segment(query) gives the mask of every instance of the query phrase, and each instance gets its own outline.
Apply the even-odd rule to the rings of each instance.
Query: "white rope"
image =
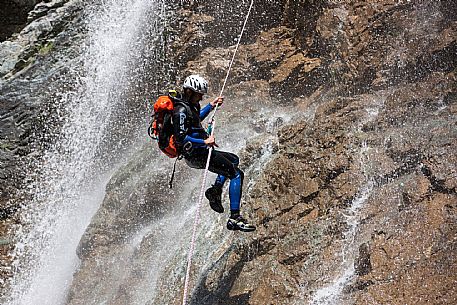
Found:
[[[204,190],[206,185],[206,181],[211,157],[213,149],[212,146],[209,150],[205,169],[202,180],[202,186],[200,192],[194,223],[192,236],[187,262],[187,267],[184,287],[183,300],[182,304],[185,305],[187,304],[187,300],[190,277],[190,271],[192,263],[192,259],[195,246],[197,233],[197,229],[200,219],[200,210],[203,200]],[[248,11],[240,34],[238,39],[237,44],[230,63],[227,72],[221,91],[219,96],[222,96],[224,90],[235,58],[237,52],[249,17],[253,6],[254,0],[252,0]],[[215,135],[214,134],[215,126],[215,122],[214,118],[216,113],[218,109],[219,104],[216,104],[215,110],[210,120],[209,121],[211,125],[211,136]]]
[[[254,1],[252,0],[247,14],[243,25],[242,30],[238,39],[235,51],[234,51],[227,73],[222,87],[221,92],[219,96],[222,96],[224,90],[233,64],[234,60],[240,44],[241,39],[245,29],[251,10],[253,6]]]

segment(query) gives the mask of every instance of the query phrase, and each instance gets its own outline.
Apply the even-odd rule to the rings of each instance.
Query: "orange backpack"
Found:
[[[154,110],[153,119],[149,127],[148,132],[149,136],[155,140],[157,140],[160,150],[170,158],[175,158],[179,156],[179,153],[176,147],[175,138],[173,134],[173,127],[172,118],[173,114],[174,104],[171,94],[168,96],[160,96],[157,100],[154,105]]]

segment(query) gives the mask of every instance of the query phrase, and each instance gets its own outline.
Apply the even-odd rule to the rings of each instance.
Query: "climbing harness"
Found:
[[[198,225],[200,220],[200,208],[202,204],[203,200],[204,191],[208,172],[211,155],[212,155],[213,148],[212,146],[209,150],[205,169],[203,174],[202,181],[202,185],[200,193],[194,221],[193,232],[188,255],[186,273],[185,281],[184,285],[183,300],[182,305],[187,305],[187,300],[190,275],[190,271],[192,263],[193,251],[194,253]],[[250,6],[246,15],[242,29],[240,34],[238,38],[237,44],[234,52],[220,93],[219,96],[222,96],[224,90],[235,58],[237,52],[249,17],[253,6],[254,0],[251,0]],[[215,122],[214,118],[218,109],[219,104],[216,104],[215,109],[209,121],[209,130],[211,131],[210,135],[213,136],[215,128]]]

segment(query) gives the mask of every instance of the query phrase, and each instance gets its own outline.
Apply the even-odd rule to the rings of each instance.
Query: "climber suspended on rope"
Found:
[[[219,96],[201,109],[200,102],[208,90],[208,84],[206,80],[200,76],[196,75],[191,75],[186,78],[183,85],[183,94],[174,98],[180,101],[174,105],[173,116],[173,124],[176,148],[184,158],[188,166],[198,169],[205,169],[205,167],[210,148],[218,147],[215,140],[214,136],[210,135],[203,127],[201,123],[217,105],[222,105],[224,98]],[[229,189],[230,205],[230,216],[226,226],[230,230],[239,230],[245,232],[250,232],[255,230],[255,226],[247,222],[240,214],[240,204],[242,192],[244,173],[239,167],[239,157],[232,153],[217,150],[213,149],[209,163],[209,171],[218,174],[215,182],[211,187],[206,190],[205,195],[209,202],[211,208],[218,213],[223,213],[222,197],[223,187],[228,178],[230,181]]]
[[[231,60],[218,98],[210,104],[210,107],[215,109],[212,116],[209,121],[209,127],[207,133],[201,139],[206,146],[201,149],[196,146],[192,147],[191,137],[186,138],[193,129],[189,129],[190,123],[186,121],[187,115],[191,115],[192,118],[198,118],[199,123],[194,125],[201,128],[201,120],[205,115],[205,111],[199,111],[200,107],[199,103],[207,92],[208,86],[207,81],[197,75],[189,76],[185,81],[183,86],[184,92],[184,99],[198,111],[184,111],[185,115],[182,115],[183,111],[179,106],[173,113],[173,118],[180,118],[177,123],[175,119],[175,131],[180,141],[180,144],[187,154],[186,161],[191,167],[204,168],[204,171],[197,209],[193,228],[192,239],[190,244],[187,262],[186,274],[184,284],[182,304],[187,305],[187,299],[189,287],[193,253],[195,248],[197,233],[197,227],[199,222],[200,208],[202,203],[206,179],[208,171],[212,171],[218,174],[216,181],[213,186],[206,190],[205,195],[210,200],[210,205],[216,212],[223,212],[223,208],[221,202],[222,188],[227,178],[230,179],[230,184],[229,191],[231,215],[227,223],[228,230],[239,230],[247,232],[255,230],[255,226],[248,223],[240,214],[240,204],[244,174],[238,167],[239,163],[239,157],[233,154],[214,150],[217,146],[214,137],[215,123],[214,118],[219,106],[223,101],[223,93],[238,49],[251,11],[255,0],[251,0],[249,8]],[[198,160],[205,159],[206,155],[206,164]],[[201,135],[204,133],[196,133]]]

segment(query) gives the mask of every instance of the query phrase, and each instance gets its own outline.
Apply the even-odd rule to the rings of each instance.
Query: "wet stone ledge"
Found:
[[[39,3],[28,15],[28,20],[29,24],[19,32],[0,44],[0,83],[5,80],[9,79],[33,64],[36,54],[46,52],[52,43],[52,39],[64,30],[67,24],[73,20],[82,7],[82,1],[78,0],[55,0],[53,1]]]

